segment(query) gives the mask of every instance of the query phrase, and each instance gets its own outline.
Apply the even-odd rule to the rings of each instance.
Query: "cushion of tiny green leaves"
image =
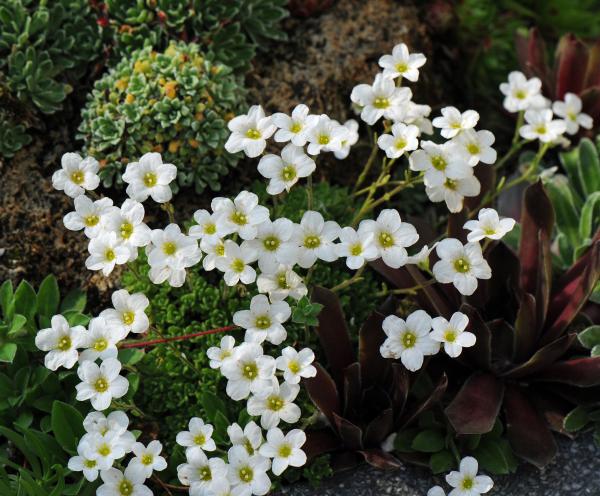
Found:
[[[1,111],[0,112],[0,156],[7,158],[11,158],[20,149],[31,141],[31,136],[27,134],[25,126],[15,123],[8,115]]]
[[[136,161],[146,152],[157,151],[162,153],[163,161],[177,166],[178,171],[176,188],[193,185],[198,193],[208,186],[214,190],[220,189],[220,178],[237,162],[238,157],[224,151],[223,146],[228,136],[226,121],[244,109],[244,90],[228,66],[213,63],[201,53],[198,44],[172,43],[164,52],[155,52],[149,46],[126,57],[95,84],[82,113],[82,122],[79,128],[79,137],[85,141],[84,152],[98,159],[102,165],[100,174],[106,186],[122,184],[121,175],[127,162]]]
[[[151,2],[123,0],[106,0],[106,12],[108,23],[106,29],[114,45],[114,52],[120,56],[146,46],[165,47],[171,39],[184,39],[198,43],[207,54],[237,70],[246,70],[255,53],[256,46],[261,46],[268,40],[285,40],[285,34],[279,27],[280,21],[288,15],[286,8],[287,0],[174,0],[156,0]]]
[[[31,0],[4,0],[0,6],[0,78],[4,79],[13,96],[47,114],[55,113],[62,108],[61,104],[78,78],[83,75],[89,63],[99,55],[101,46],[100,33],[87,0],[56,0],[51,2]]]

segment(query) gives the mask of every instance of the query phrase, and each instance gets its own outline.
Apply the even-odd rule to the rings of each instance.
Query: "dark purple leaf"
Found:
[[[529,77],[537,77],[541,79],[546,90],[554,90],[550,88],[549,79],[549,71],[547,63],[546,48],[544,41],[541,36],[538,29],[534,27],[527,32],[527,35],[517,32],[516,37],[516,46],[519,63],[525,74]]]
[[[504,388],[503,382],[498,379],[491,374],[477,372],[469,377],[455,397],[445,410],[448,419],[458,434],[483,434],[491,431],[498,415],[503,398]]]
[[[326,453],[330,453],[338,449],[342,446],[339,438],[329,429],[323,429],[319,430],[306,430],[307,439],[302,448],[309,460]]]
[[[535,376],[535,380],[549,381],[563,383],[581,387],[588,387],[600,385],[600,357],[587,357],[554,363]]]
[[[585,73],[584,88],[600,87],[600,40],[596,40],[594,44],[589,48],[589,56],[586,74]]]
[[[540,468],[542,468],[554,458],[557,448],[554,438],[541,415],[535,409],[528,399],[527,394],[516,386],[510,384],[506,389],[504,400],[504,405],[506,420],[507,436],[516,455]]]
[[[409,374],[405,367],[398,363],[392,363],[392,403],[394,411],[395,420],[395,425],[400,421],[407,399],[410,385],[409,378]]]
[[[366,462],[370,465],[380,469],[397,469],[401,467],[402,463],[396,458],[392,455],[381,450],[363,450],[359,452],[364,456]]]
[[[515,332],[512,326],[503,319],[497,319],[487,323],[492,336],[492,361],[504,362],[508,359],[512,359],[514,346],[514,338]]]
[[[365,430],[364,441],[365,446],[379,447],[384,440],[393,432],[393,412],[391,408],[385,410],[367,425]]]
[[[362,398],[362,387],[361,368],[359,363],[355,362],[347,367],[344,373],[344,391],[343,396],[344,400],[343,411],[343,416],[351,421],[358,421],[360,417],[361,404]]]
[[[367,386],[382,380],[389,371],[391,361],[382,357],[380,350],[381,345],[385,342],[386,336],[382,328],[382,322],[386,316],[378,312],[373,312],[364,323],[359,332],[359,361],[361,366],[363,382]]]
[[[556,51],[556,90],[554,98],[562,100],[567,92],[578,94],[584,89],[585,69],[588,65],[588,50],[584,43],[573,35],[569,33],[563,36],[559,41]]]
[[[539,336],[537,324],[536,307],[536,299],[529,293],[525,292],[521,298],[521,303],[517,315],[514,327],[515,335],[515,353],[514,358],[517,363],[521,363],[527,360],[531,355],[534,349]]]
[[[472,347],[464,348],[462,352],[461,359],[479,369],[486,370],[490,370],[491,366],[491,340],[492,338],[490,330],[475,308],[467,304],[463,304],[459,310],[469,317],[469,324],[467,330],[476,336],[476,344]]]
[[[334,413],[333,416],[335,426],[341,439],[346,447],[352,450],[359,450],[363,448],[363,444],[362,440],[363,432],[360,427],[348,420]]]
[[[305,386],[308,394],[314,404],[328,419],[331,424],[334,425],[334,414],[341,414],[341,408],[338,390],[334,381],[324,368],[318,363],[315,364],[317,372],[316,377],[308,378],[303,380]]]
[[[448,380],[446,374],[443,374],[438,381],[433,390],[425,400],[414,406],[404,414],[399,425],[403,428],[410,424],[422,413],[432,407],[441,400],[442,397],[446,390],[448,384]]]

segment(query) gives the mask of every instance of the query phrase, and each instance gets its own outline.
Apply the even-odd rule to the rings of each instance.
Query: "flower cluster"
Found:
[[[494,484],[490,476],[478,475],[478,463],[476,459],[472,457],[466,457],[461,460],[458,471],[453,471],[446,475],[446,482],[453,488],[450,492],[448,496],[479,496],[488,492],[493,488]],[[428,491],[427,496],[446,496],[443,488],[439,486],[434,486]]]

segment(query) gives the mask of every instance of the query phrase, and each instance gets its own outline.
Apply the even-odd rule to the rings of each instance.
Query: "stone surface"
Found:
[[[559,441],[559,453],[555,460],[542,471],[526,465],[520,466],[516,474],[508,476],[494,476],[495,486],[489,494],[503,496],[596,496],[600,495],[600,449],[589,436],[583,436],[572,442],[564,439]],[[443,477],[433,477],[426,469],[410,466],[406,466],[396,471],[386,472],[364,466],[348,474],[341,474],[316,489],[306,485],[292,486],[277,495],[297,496],[425,496],[430,487],[438,484],[447,489]]]

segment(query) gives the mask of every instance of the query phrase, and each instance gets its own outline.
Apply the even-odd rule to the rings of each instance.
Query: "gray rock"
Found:
[[[529,465],[521,465],[516,474],[508,476],[494,476],[495,486],[489,494],[507,496],[569,496],[573,495],[584,496],[600,496],[600,449],[589,436],[582,436],[573,442],[562,438],[559,442],[559,453],[553,462],[541,471]],[[364,465],[351,473],[340,474],[316,488],[305,485],[292,486],[281,491],[278,495],[296,496],[425,496],[430,487],[438,484],[447,489],[444,479],[439,476],[433,477],[427,470],[412,466],[406,466],[394,471],[380,471]]]

